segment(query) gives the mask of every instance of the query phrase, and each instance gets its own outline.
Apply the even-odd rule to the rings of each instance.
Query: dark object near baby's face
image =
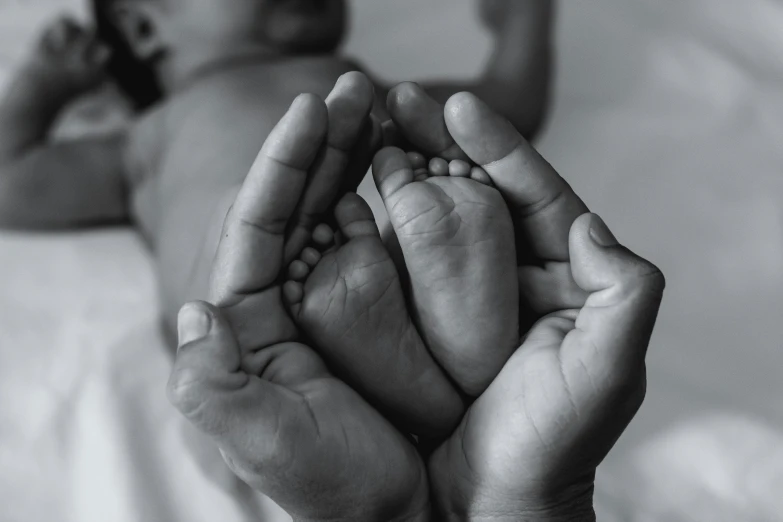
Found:
[[[135,109],[141,111],[157,103],[162,98],[162,91],[153,69],[150,65],[136,58],[123,35],[113,22],[110,11],[115,0],[92,0],[92,10],[98,38],[109,46],[113,52],[108,67],[109,73],[123,92],[131,101]]]
[[[100,38],[113,48],[113,58],[109,67],[114,78],[139,109],[145,108],[159,100],[162,94],[151,63],[137,57],[125,34],[119,28],[114,15],[119,5],[124,9],[138,9],[141,4],[157,3],[156,9],[139,10],[149,19],[149,30],[161,32],[160,39],[168,45],[167,54],[176,58],[178,46],[187,46],[198,40],[229,41],[233,44],[258,43],[272,47],[285,54],[322,54],[334,52],[342,41],[347,29],[347,6],[345,0],[92,0],[94,16]]]

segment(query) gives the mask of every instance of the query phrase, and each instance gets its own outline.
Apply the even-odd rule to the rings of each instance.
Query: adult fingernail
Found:
[[[207,312],[197,305],[186,305],[180,311],[178,318],[178,334],[180,347],[184,345],[201,339],[207,336],[211,328],[211,318]]]
[[[594,214],[592,216],[589,233],[591,238],[596,244],[602,247],[610,247],[620,244],[608,228],[604,221],[598,216]]]

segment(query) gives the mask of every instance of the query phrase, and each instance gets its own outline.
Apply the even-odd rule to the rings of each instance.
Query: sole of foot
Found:
[[[377,154],[373,166],[374,177],[402,251],[410,279],[413,306],[420,331],[434,356],[467,395],[476,396],[483,392],[518,345],[518,312],[519,304],[513,222],[504,199],[494,187],[485,171],[464,161],[433,158],[428,163],[424,156],[388,147]]]
[[[463,404],[458,392],[429,353],[410,316],[396,267],[383,244],[370,207],[357,194],[348,194],[337,205],[334,215],[339,228],[337,235],[326,225],[316,226],[311,244],[289,267],[289,279],[284,286],[284,297],[298,325],[335,373],[357,389],[372,403],[404,429],[421,436],[434,437],[446,434],[456,426],[463,411]]]

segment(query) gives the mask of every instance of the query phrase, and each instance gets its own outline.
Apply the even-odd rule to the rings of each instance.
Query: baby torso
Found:
[[[133,216],[141,232],[148,240],[156,258],[164,315],[172,325],[179,307],[189,300],[206,299],[208,278],[224,217],[265,139],[297,95],[304,92],[313,93],[325,98],[340,75],[356,67],[339,59],[314,58],[271,64],[242,64],[206,75],[139,120],[131,133],[128,148],[128,168],[132,186],[131,203]]]

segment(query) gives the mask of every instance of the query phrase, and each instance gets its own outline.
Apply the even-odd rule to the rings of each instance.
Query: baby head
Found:
[[[162,67],[177,68],[177,61],[198,59],[194,54],[202,53],[218,60],[222,51],[240,50],[260,46],[280,54],[323,54],[335,51],[343,39],[347,23],[346,0],[92,0],[100,36],[114,49],[115,59],[111,70],[132,97],[137,98],[159,88],[150,84]]]

